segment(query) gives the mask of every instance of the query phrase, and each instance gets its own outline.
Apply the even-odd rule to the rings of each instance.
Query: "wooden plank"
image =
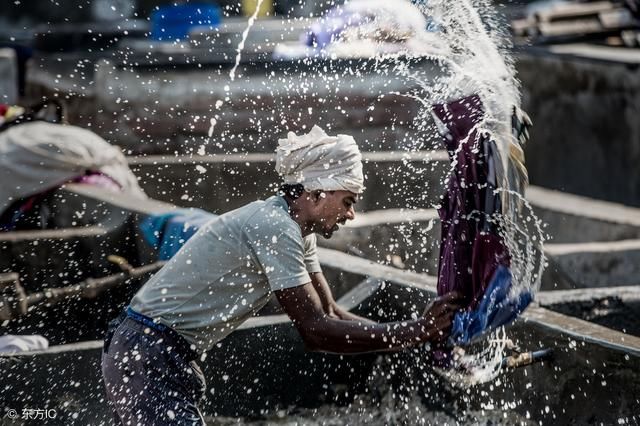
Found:
[[[4,233],[0,233],[0,242],[35,241],[44,239],[53,240],[62,240],[86,237],[95,237],[105,235],[107,234],[108,230],[102,226],[98,225],[90,225],[90,226],[67,228],[50,229],[42,230],[34,230],[12,231]]]
[[[607,29],[623,29],[632,28],[638,26],[639,22],[635,19],[627,9],[622,8],[613,10],[599,13],[599,19],[603,27]]]
[[[535,20],[531,18],[527,18],[525,19],[517,19],[511,21],[511,26],[513,33],[517,36],[524,36],[529,35],[533,32],[537,32],[537,25]]]
[[[640,300],[640,285],[632,286],[621,286],[597,288],[585,288],[569,290],[540,291],[536,296],[536,302],[543,306],[565,303],[580,302],[611,297],[616,297],[624,301],[635,301]]]
[[[570,21],[554,22],[543,22],[538,25],[538,29],[540,34],[545,37],[552,37],[598,33],[602,32],[605,30],[598,19],[579,19]]]
[[[540,22],[551,22],[555,21],[590,16],[595,16],[604,11],[611,10],[615,7],[613,3],[606,1],[601,2],[579,3],[565,4],[557,5],[545,10],[535,13],[535,18]]]

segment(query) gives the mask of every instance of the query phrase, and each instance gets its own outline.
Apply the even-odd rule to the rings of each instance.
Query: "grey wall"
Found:
[[[532,184],[640,207],[640,72],[637,65],[627,65],[620,63],[608,63],[565,56],[525,54],[518,55],[517,69],[523,91],[523,107],[530,115],[534,123],[531,140],[526,149],[526,160]]]
[[[18,64],[15,52],[13,49],[4,48],[6,49],[0,49],[0,103],[15,104],[18,100]]]

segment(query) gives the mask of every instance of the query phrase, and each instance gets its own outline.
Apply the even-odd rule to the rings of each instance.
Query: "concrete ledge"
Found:
[[[508,406],[522,415],[527,411],[532,420],[544,420],[552,415],[559,422],[572,418],[580,423],[588,418],[601,420],[637,414],[638,403],[626,396],[634,395],[640,375],[640,339],[533,306],[510,332],[524,349],[535,349],[537,345],[556,348],[556,360],[502,375],[498,384],[477,386],[462,396],[441,388],[430,372],[424,385],[437,388],[437,399],[444,403],[465,401],[467,407],[478,407],[488,399],[511,401]],[[231,335],[201,361],[209,384],[203,407],[208,416],[255,415],[263,410],[268,412],[288,406],[311,407],[332,402],[350,401],[354,394],[365,392],[376,357],[364,355],[346,357],[305,352],[297,333],[285,316],[253,319]],[[60,416],[72,424],[95,423],[111,417],[104,400],[99,373],[100,341],[53,347],[37,353],[14,355],[0,359],[4,387],[0,387],[0,406],[16,409],[15,392],[22,394],[20,404],[57,409]],[[347,265],[351,271],[363,271],[370,277],[341,299],[362,313],[388,320],[397,315],[407,316],[413,311],[421,311],[434,290],[429,278],[411,282],[421,276],[381,265],[372,268],[370,263],[348,255],[322,250],[323,265]],[[389,361],[397,364],[393,369],[409,373],[417,355],[409,351],[403,357],[392,356]],[[619,392],[632,392],[618,401],[623,404],[612,410],[609,405],[612,401],[602,391],[615,395]],[[427,370],[418,369],[414,380],[423,381]],[[597,395],[596,399],[585,409],[584,401]],[[563,398],[564,392],[573,392],[576,398]],[[572,387],[575,382],[580,383],[580,393]],[[253,397],[245,397],[250,387]],[[555,395],[551,400],[542,395]]]
[[[0,242],[9,242],[26,241],[30,240],[35,241],[49,239],[70,239],[86,237],[96,237],[103,236],[108,232],[104,227],[89,225],[90,226],[65,228],[50,230],[17,231],[5,232],[0,233]]]
[[[536,125],[531,132],[531,141],[525,146],[525,156],[531,182],[543,186],[581,195],[640,207],[640,170],[637,166],[640,162],[640,123],[637,119],[640,102],[640,69],[633,56],[637,57],[637,49],[617,49],[618,54],[612,55],[613,49],[595,46],[585,47],[563,45],[550,48],[556,52],[535,48],[525,49],[517,55],[516,68],[519,79],[522,83],[522,108],[527,111]]]
[[[561,44],[559,45],[548,46],[548,50],[553,54],[589,60],[600,60],[617,64],[621,64],[640,65],[640,51],[623,47],[612,47],[593,44]]]
[[[628,300],[633,301],[640,300],[640,284],[633,286],[612,286],[601,288],[578,289],[570,290],[542,291],[536,294],[536,302],[543,306],[561,303],[566,303],[586,301],[599,298],[614,297],[618,298],[624,301]]]
[[[154,155],[132,156],[127,157],[127,161],[130,166],[142,165],[179,164],[195,164],[244,163],[260,163],[264,162],[275,163],[275,154],[271,153],[263,153],[248,152],[244,153],[217,153],[206,155]],[[363,162],[379,162],[418,161],[449,161],[447,152],[441,149],[436,151],[365,151],[361,153]]]
[[[631,207],[616,203],[594,199],[555,190],[547,189],[536,186],[529,186],[526,191],[526,198],[533,204],[539,207],[563,213],[607,222],[611,222],[623,225],[628,225],[640,228],[640,208]]]
[[[640,357],[640,337],[633,336],[628,334],[619,332],[587,321],[565,315],[540,307],[529,307],[522,316],[526,321],[531,322],[558,333],[570,336],[577,340],[580,340],[615,350],[621,351],[625,353],[636,357]]]

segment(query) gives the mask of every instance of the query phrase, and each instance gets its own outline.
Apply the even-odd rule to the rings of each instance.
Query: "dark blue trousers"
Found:
[[[172,329],[158,330],[123,315],[112,323],[106,337],[102,357],[102,372],[109,402],[123,425],[204,425],[204,419],[197,406],[197,402],[204,396],[206,384],[201,370],[195,361],[196,354],[186,346],[186,341]]]

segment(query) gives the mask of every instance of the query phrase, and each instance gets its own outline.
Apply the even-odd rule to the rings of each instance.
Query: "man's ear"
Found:
[[[326,194],[324,191],[320,190],[316,190],[312,192],[312,199],[314,202],[318,202],[325,198],[326,198]]]

